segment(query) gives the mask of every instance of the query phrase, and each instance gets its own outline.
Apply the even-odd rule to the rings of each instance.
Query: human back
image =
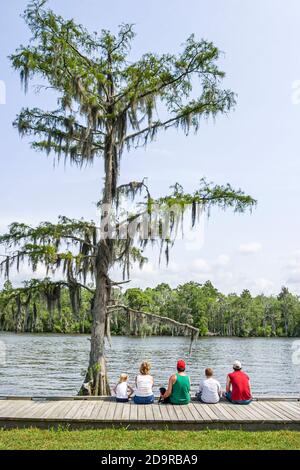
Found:
[[[139,374],[136,378],[136,394],[141,397],[146,397],[152,395],[153,379],[151,375],[146,375]]]
[[[128,375],[124,373],[122,373],[119,378],[119,380],[117,384],[114,389],[114,390],[116,397],[116,401],[119,402],[128,402],[133,393],[134,392],[132,388],[128,383]]]
[[[190,377],[185,374],[176,373],[176,380],[173,385],[172,390],[172,392],[170,396],[170,401],[172,404],[179,405],[188,404],[190,401]]]
[[[247,400],[251,399],[251,393],[249,385],[249,377],[246,373],[241,370],[236,370],[229,374],[228,373],[232,387],[232,400],[238,401],[243,400]]]
[[[225,398],[229,401],[234,404],[240,404],[247,405],[251,403],[252,399],[252,394],[250,380],[248,375],[242,371],[242,365],[240,361],[235,361],[233,365],[233,372],[228,374],[227,378]]]
[[[128,391],[128,386],[127,382],[122,382],[118,383],[115,390],[116,390],[116,397],[119,399],[124,399],[128,398],[127,389]]]
[[[199,389],[197,396],[199,400],[205,403],[212,404],[218,403],[220,399],[221,395],[221,386],[219,382],[213,377],[213,369],[207,368],[205,371],[205,379],[200,382]]]
[[[177,373],[172,375],[169,379],[168,388],[162,398],[164,403],[168,403],[169,402],[175,405],[182,405],[190,403],[190,378],[186,375],[185,371],[186,367],[185,361],[179,360],[177,363]]]
[[[150,404],[154,402],[153,386],[154,382],[153,377],[150,375],[151,365],[148,361],[143,361],[140,367],[140,373],[136,377],[135,383],[136,385],[134,400],[135,403],[143,405],[146,404]]]

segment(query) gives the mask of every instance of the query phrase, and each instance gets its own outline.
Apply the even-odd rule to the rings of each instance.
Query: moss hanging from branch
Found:
[[[196,341],[199,335],[199,329],[191,325],[178,322],[170,318],[146,312],[133,310],[124,305],[112,305],[107,308],[112,312],[118,312],[121,310],[125,311],[127,317],[129,330],[130,334],[137,336],[145,336],[145,331],[144,326],[150,327],[151,334],[159,334],[163,329],[167,328],[171,332],[172,336],[183,336],[191,338],[189,353],[191,353],[193,343]]]
[[[41,294],[45,298],[47,305],[47,309],[50,314],[52,314],[56,307],[58,310],[60,314],[61,310],[61,286],[56,284],[48,283],[44,285]]]

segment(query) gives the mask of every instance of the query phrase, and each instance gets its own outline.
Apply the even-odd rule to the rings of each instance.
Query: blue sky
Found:
[[[49,0],[50,7],[67,17],[73,17],[92,30],[107,28],[116,31],[119,24],[124,22],[135,23],[136,36],[133,53],[137,56],[148,51],[162,52],[176,52],[191,33],[214,42],[226,54],[220,63],[227,74],[224,84],[238,94],[237,108],[228,116],[202,124],[197,135],[186,137],[176,130],[162,135],[145,150],[139,150],[124,156],[121,169],[123,181],[148,177],[148,183],[156,194],[165,194],[171,184],[178,181],[190,190],[196,187],[202,175],[217,183],[231,183],[258,199],[258,205],[253,214],[237,215],[227,212],[213,211],[210,219],[204,223],[204,243],[192,243],[188,240],[179,240],[172,252],[170,267],[159,266],[155,254],[149,253],[149,262],[143,272],[133,269],[132,285],[141,287],[167,281],[174,286],[190,280],[202,282],[209,278],[223,292],[240,291],[246,287],[254,293],[277,293],[282,285],[287,285],[292,291],[300,294],[300,221],[298,208],[300,197],[300,153],[299,146],[300,104],[293,97],[293,88],[300,79],[300,3],[296,0],[199,0],[163,2],[156,0],[147,3],[134,0],[108,2],[92,0]],[[26,0],[15,0],[1,5],[0,30],[0,81],[6,85],[6,104],[0,105],[0,228],[2,232],[10,222],[15,220],[34,223],[44,220],[53,220],[60,214],[76,217],[95,218],[96,212],[94,202],[98,200],[102,182],[103,170],[101,159],[91,168],[80,170],[62,166],[54,168],[52,158],[32,151],[26,140],[21,140],[11,123],[22,106],[52,108],[54,99],[44,92],[37,95],[32,91],[24,97],[17,74],[11,69],[7,57],[21,43],[27,43],[29,33],[19,15],[25,8]],[[29,270],[25,265],[23,273],[15,276],[16,283],[29,276]]]

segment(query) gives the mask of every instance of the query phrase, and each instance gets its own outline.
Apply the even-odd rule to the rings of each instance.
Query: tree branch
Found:
[[[125,143],[135,139],[140,136],[146,133],[150,133],[150,132],[160,128],[166,128],[166,129],[170,127],[174,124],[178,122],[182,119],[187,116],[187,112],[185,111],[180,114],[176,115],[175,117],[171,118],[168,119],[163,122],[158,121],[151,125],[143,129],[131,134],[124,138]],[[211,103],[204,103],[200,106],[198,102],[194,112],[191,108],[189,114],[192,115],[195,113],[200,114],[201,108],[203,108],[203,112],[210,104]],[[217,105],[222,103],[222,101],[220,101]]]
[[[158,321],[159,323],[168,324],[176,329],[176,327],[180,329],[182,333],[188,332],[191,337],[190,353],[192,346],[193,342],[198,338],[199,334],[199,329],[191,325],[178,322],[170,318],[164,316],[160,316],[152,313],[141,311],[137,311],[132,309],[125,305],[119,304],[116,305],[108,306],[109,311],[121,309],[125,310],[126,314],[131,314],[139,316],[146,316],[150,320],[154,321]]]

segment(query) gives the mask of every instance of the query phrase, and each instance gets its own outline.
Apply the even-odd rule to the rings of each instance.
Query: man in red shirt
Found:
[[[235,361],[233,365],[233,373],[228,374],[227,378],[225,398],[232,403],[235,404],[247,405],[247,404],[251,403],[252,399],[250,380],[247,374],[242,371],[242,366],[240,361]]]

